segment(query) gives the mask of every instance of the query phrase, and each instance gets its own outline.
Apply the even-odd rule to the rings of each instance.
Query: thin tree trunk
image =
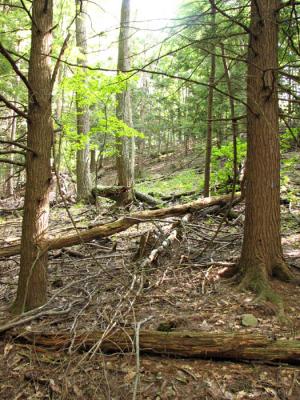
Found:
[[[95,173],[96,171],[96,149],[92,149],[90,153],[91,160],[90,161],[90,171],[91,173]]]
[[[235,105],[233,96],[233,92],[231,82],[228,66],[227,64],[225,51],[223,43],[221,45],[222,58],[225,76],[229,98],[230,112],[231,121],[232,125],[232,132],[233,154],[233,176],[232,191],[234,192],[236,187],[237,181],[238,170],[237,159],[237,144],[238,128],[238,124],[235,113]]]
[[[14,156],[12,152],[9,157],[9,160],[13,162],[7,166],[6,187],[5,193],[7,197],[13,196],[14,192],[14,164],[13,166]],[[12,119],[10,132],[9,141],[13,142],[14,141],[16,137],[17,120],[17,116],[13,111],[12,115]],[[10,146],[11,150],[14,146]]]
[[[268,285],[268,278],[274,276],[286,280],[293,279],[283,259],[280,231],[280,159],[277,82],[278,58],[278,30],[277,11],[280,0],[251,0],[251,30],[248,59],[247,98],[248,105],[247,118],[247,173],[245,194],[246,200],[244,235],[240,265],[240,271],[244,277],[242,282],[243,286],[262,293],[267,298],[274,301],[274,296]]]
[[[77,200],[81,201],[81,200],[85,201],[89,199],[91,188],[92,187],[90,173],[90,154],[88,141],[85,137],[83,148],[77,150],[76,161],[77,187]],[[78,64],[84,67],[86,66],[87,42],[85,24],[86,9],[87,1],[85,0],[76,0],[76,7],[78,14],[76,18],[76,45],[80,52],[81,53],[77,60]],[[90,130],[90,119],[88,107],[81,104],[80,96],[76,92],[77,125],[77,134],[80,136],[86,136]]]
[[[134,138],[131,138],[131,148],[129,148],[128,138],[121,136],[117,138],[117,150],[116,163],[118,179],[118,185],[132,188],[134,180],[135,147]],[[129,48],[129,37],[130,5],[130,0],[123,0],[121,10],[120,30],[118,56],[118,71],[126,72],[130,69]],[[117,105],[116,114],[119,119],[125,122],[128,126],[132,126],[132,116],[130,92],[128,87],[121,93],[117,94]],[[132,200],[133,196],[132,190],[130,190],[124,194],[122,200],[122,204],[127,204]],[[131,162],[130,159],[130,152],[131,154]]]
[[[210,193],[210,186],[211,164],[212,140],[212,136],[213,124],[212,120],[213,106],[213,98],[214,92],[213,94],[214,89],[213,87],[215,79],[216,63],[215,55],[213,52],[211,55],[211,61],[209,82],[208,97],[208,112],[207,110],[208,118],[207,127],[206,150],[205,164],[204,187],[204,197],[208,197]],[[214,32],[216,11],[215,4],[215,0],[210,0],[211,8],[211,16],[212,32]]]
[[[27,175],[22,230],[20,270],[16,299],[11,308],[13,312],[20,313],[41,306],[46,302],[47,282],[47,266],[48,262],[47,245],[47,237],[49,210],[49,192],[51,181],[51,168],[50,163],[53,134],[51,110],[51,94],[52,90],[51,83],[50,57],[52,37],[53,19],[53,7],[52,0],[45,1],[41,0],[33,0],[32,7],[32,30],[28,80],[33,93],[29,96],[28,119],[28,132],[27,137],[28,147],[34,150],[34,153],[27,151],[26,168]]]

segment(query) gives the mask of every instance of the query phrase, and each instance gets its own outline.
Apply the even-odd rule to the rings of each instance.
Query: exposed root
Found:
[[[288,282],[296,284],[299,283],[299,282],[294,275],[290,270],[288,265],[284,260],[280,260],[273,266],[272,271],[272,275],[279,280],[284,282]]]
[[[243,290],[249,290],[257,294],[256,301],[268,301],[274,304],[278,309],[279,315],[283,315],[284,310],[283,306],[283,302],[281,298],[272,288],[269,282],[269,278],[264,263],[259,263],[255,265],[248,265],[247,268],[242,268],[243,273],[242,278],[238,287]]]

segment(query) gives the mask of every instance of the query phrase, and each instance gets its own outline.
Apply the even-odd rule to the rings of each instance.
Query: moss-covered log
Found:
[[[294,364],[300,364],[300,340],[274,339],[260,335],[247,334],[241,333],[211,333],[195,331],[167,332],[141,330],[139,334],[139,350],[144,353],[150,354],[169,355],[180,357],[187,357],[208,359],[231,360],[256,360],[268,362],[282,362]],[[99,342],[99,349],[105,352],[130,352],[134,350],[135,334],[134,330],[117,330],[105,335],[102,331],[95,331],[90,333],[78,334],[74,339],[72,335],[64,334],[56,334],[24,333],[24,335],[18,335],[18,339],[25,340],[30,343],[41,346],[57,350],[67,349],[73,341],[74,347],[87,350]]]
[[[133,213],[123,217],[113,222],[91,228],[81,232],[78,235],[77,233],[49,240],[47,249],[52,250],[71,246],[90,241],[94,239],[108,237],[118,233],[124,231],[132,226],[145,222],[149,222],[153,219],[161,219],[169,217],[183,215],[195,210],[202,209],[212,205],[216,205],[220,204],[224,205],[231,200],[231,195],[227,195],[204,198],[189,203],[153,210],[147,210]],[[6,257],[19,254],[20,250],[20,245],[14,245],[0,249],[0,257]],[[236,198],[240,197],[239,196],[238,192],[235,197]]]

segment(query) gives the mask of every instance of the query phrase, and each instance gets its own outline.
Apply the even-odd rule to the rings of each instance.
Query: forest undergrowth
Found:
[[[240,291],[236,285],[222,278],[238,259],[241,246],[244,204],[234,206],[232,215],[219,227],[224,218],[213,208],[195,212],[182,218],[168,218],[162,221],[151,221],[138,225],[107,239],[94,240],[86,244],[50,252],[48,304],[40,312],[38,317],[30,318],[18,326],[24,315],[15,319],[16,326],[2,334],[0,345],[0,399],[7,399],[219,399],[300,399],[300,369],[297,365],[273,362],[187,359],[165,355],[140,354],[138,344],[134,343],[135,351],[101,352],[101,342],[104,336],[117,328],[123,330],[134,329],[136,334],[140,329],[164,332],[196,331],[206,333],[234,333],[263,335],[269,338],[293,340],[300,339],[300,287],[273,280],[272,286],[284,301],[285,320],[279,319],[276,308],[272,303],[259,301],[253,293]],[[284,196],[293,194],[293,201],[282,205],[282,232],[285,257],[295,274],[300,275],[299,185],[297,170],[293,167],[287,174],[290,178],[286,183]],[[149,188],[166,196],[196,189],[197,163],[194,156],[186,159],[186,169],[184,186],[176,189],[177,169],[183,168],[172,156],[148,166]],[[117,219],[125,211],[113,208],[109,201],[104,200],[97,206],[70,205],[70,210],[78,230]],[[1,313],[0,328],[11,318],[6,310],[14,297],[17,285],[19,256],[1,260]],[[21,210],[3,216],[0,223],[1,247],[15,242],[20,236]],[[50,236],[54,238],[74,231],[74,227],[62,205],[52,206]],[[32,332],[54,334],[53,347],[32,343],[28,338]],[[85,346],[85,337],[95,330],[104,333],[93,345]],[[112,184],[109,169],[103,180]],[[169,192],[164,192],[164,188],[170,180],[175,182],[174,186],[168,184]],[[184,201],[170,198],[169,202]],[[60,342],[62,336],[68,339]],[[76,340],[80,333],[81,341]]]

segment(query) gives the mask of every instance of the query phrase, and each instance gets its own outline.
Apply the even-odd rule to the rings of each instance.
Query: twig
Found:
[[[136,324],[135,333],[135,340],[136,360],[136,374],[134,383],[133,396],[132,400],[136,400],[137,396],[137,392],[140,380],[140,349],[139,340],[140,330],[141,326],[153,318],[153,316],[150,316],[141,321],[140,321]]]

